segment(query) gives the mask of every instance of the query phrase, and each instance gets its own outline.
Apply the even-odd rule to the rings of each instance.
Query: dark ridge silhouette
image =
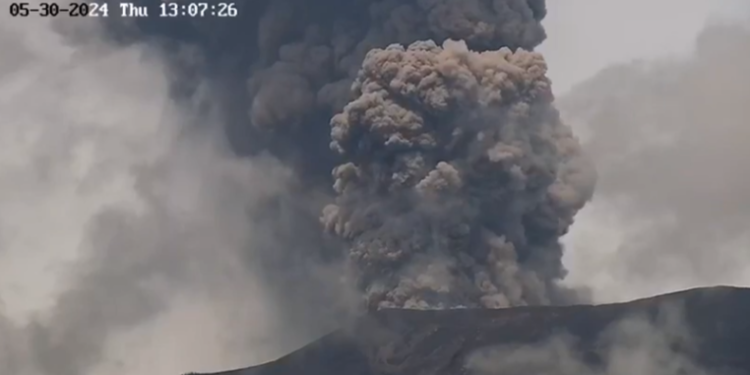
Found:
[[[714,287],[688,290],[624,303],[551,307],[522,307],[503,309],[471,309],[425,310],[384,309],[356,320],[353,324],[329,334],[277,360],[248,368],[212,373],[211,375],[356,375],[476,374],[465,366],[470,355],[483,348],[542,345],[551,338],[565,336],[573,353],[592,371],[606,367],[608,347],[602,339],[609,334],[611,340],[613,326],[628,319],[650,324],[649,334],[660,334],[668,329],[660,325],[678,326],[680,339],[668,340],[670,355],[683,357],[708,374],[750,374],[750,289],[727,287]],[[514,371],[502,371],[504,375]]]

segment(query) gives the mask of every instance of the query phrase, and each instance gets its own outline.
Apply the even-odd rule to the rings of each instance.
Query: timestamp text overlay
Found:
[[[106,2],[106,0],[94,2],[76,1],[67,3],[57,2],[31,2],[15,1],[10,3],[8,10],[11,17],[30,17],[34,16],[45,17],[56,17],[60,16],[69,17],[120,17],[124,18],[141,17],[175,18],[180,17],[198,18],[203,17],[214,17],[219,18],[236,17],[239,13],[239,7],[233,2],[184,2],[180,1],[166,2],[161,2],[157,5],[142,5],[132,2]]]

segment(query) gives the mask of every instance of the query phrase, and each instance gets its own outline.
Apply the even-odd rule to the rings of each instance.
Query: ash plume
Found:
[[[568,302],[573,296],[555,285],[564,275],[560,239],[592,192],[596,175],[569,129],[558,120],[543,58],[532,50],[547,37],[540,21],[547,15],[544,0],[500,0],[330,1],[323,4],[291,0],[237,4],[244,20],[229,20],[221,25],[209,20],[180,20],[168,27],[149,25],[147,20],[119,20],[109,28],[123,40],[150,38],[164,48],[189,47],[199,52],[200,59],[175,61],[175,79],[187,92],[185,82],[210,80],[228,119],[225,130],[236,153],[248,155],[269,151],[293,169],[300,185],[335,202],[323,208],[321,222],[337,242],[329,243],[322,235],[309,254],[325,253],[345,264],[346,283],[354,283],[369,307],[441,308],[467,306],[497,307]],[[304,207],[294,219],[293,228],[320,228],[317,217]],[[289,200],[304,203],[304,193]]]
[[[440,47],[431,41],[413,43],[407,48],[397,45],[369,51],[353,88],[357,97],[332,119],[333,148],[350,160],[334,169],[337,202],[325,209],[324,222],[328,229],[347,240],[348,253],[369,303],[381,307],[431,308],[463,306],[495,308],[520,305],[560,303],[562,299],[555,291],[554,281],[563,278],[559,237],[567,232],[575,214],[590,197],[595,177],[591,165],[584,159],[570,129],[561,123],[554,107],[544,60],[538,53],[503,48],[495,51],[471,52],[465,42],[448,40]]]

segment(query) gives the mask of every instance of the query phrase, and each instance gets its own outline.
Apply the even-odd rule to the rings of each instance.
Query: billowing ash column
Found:
[[[446,40],[441,47],[432,41],[419,41],[408,46],[394,45],[367,53],[353,87],[355,96],[331,121],[332,148],[347,160],[333,171],[338,199],[324,210],[322,218],[327,230],[345,240],[352,273],[370,306],[417,308],[486,307],[491,308],[556,302],[555,282],[563,276],[559,238],[566,232],[579,208],[591,197],[596,177],[592,165],[583,157],[578,142],[553,107],[546,65],[540,53],[503,49],[473,53],[463,41]]]

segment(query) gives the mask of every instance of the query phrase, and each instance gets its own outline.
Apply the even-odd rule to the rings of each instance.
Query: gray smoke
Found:
[[[350,12],[326,15],[325,21],[315,20],[303,13],[305,6],[290,0],[272,2],[258,22],[258,44],[261,67],[250,77],[251,119],[253,125],[266,128],[303,126],[302,123],[322,107],[334,111],[340,110],[350,97],[350,87],[366,54],[373,48],[381,48],[393,43],[407,45],[415,41],[431,39],[442,41],[450,38],[464,41],[472,47],[484,50],[493,50],[503,47],[531,49],[543,41],[545,34],[539,22],[546,14],[544,1],[511,0],[475,0],[469,1],[423,0],[408,2],[391,0],[379,1],[358,0]],[[291,41],[282,43],[286,35]]]
[[[278,320],[272,290],[261,278],[263,254],[273,253],[279,232],[286,228],[282,221],[275,221],[270,232],[265,212],[269,202],[289,194],[291,171],[269,156],[245,160],[229,153],[215,129],[199,127],[195,123],[216,122],[219,117],[171,100],[162,52],[141,43],[119,49],[93,36],[84,44],[65,44],[53,30],[48,18],[19,18],[0,21],[0,114],[0,307],[0,373],[9,375],[174,374],[194,369],[208,369],[270,359],[308,339],[308,331],[286,329],[286,322]],[[286,267],[292,274],[299,269],[287,260]]]

